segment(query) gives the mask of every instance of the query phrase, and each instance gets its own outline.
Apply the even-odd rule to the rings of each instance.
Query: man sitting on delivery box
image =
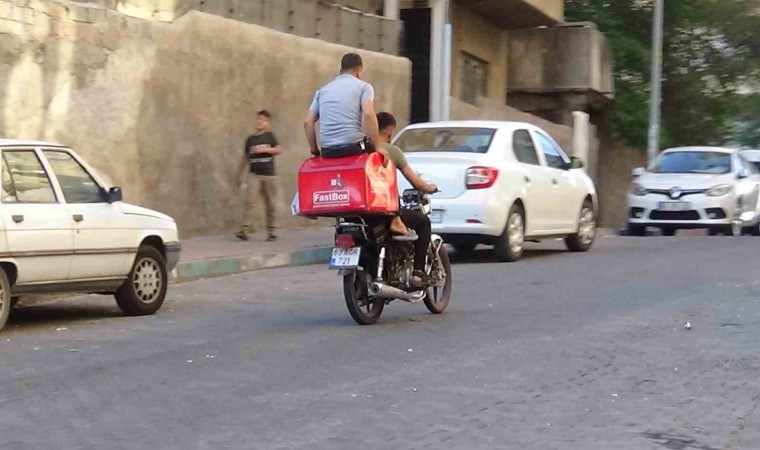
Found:
[[[305,121],[304,130],[313,156],[321,156],[325,158],[335,158],[351,156],[375,150],[383,154],[386,166],[389,159],[386,150],[375,147],[380,141],[378,125],[374,107],[374,90],[371,84],[361,80],[363,69],[363,61],[360,55],[353,53],[343,55],[339,76],[316,92]],[[414,234],[410,232],[401,220],[394,220],[391,224],[391,231],[397,235],[406,235],[412,238]],[[317,139],[316,124],[320,122],[319,135],[321,150]]]

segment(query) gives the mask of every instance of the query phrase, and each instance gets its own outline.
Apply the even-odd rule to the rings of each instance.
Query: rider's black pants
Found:
[[[406,226],[414,230],[418,236],[418,240],[414,242],[415,257],[414,260],[414,270],[424,271],[427,253],[428,248],[430,244],[432,231],[431,230],[431,224],[428,217],[420,211],[416,210],[402,210],[400,217]]]

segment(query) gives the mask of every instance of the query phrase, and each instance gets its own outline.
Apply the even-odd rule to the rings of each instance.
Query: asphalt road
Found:
[[[601,238],[590,254],[568,254],[556,242],[534,246],[518,264],[497,264],[483,251],[470,258],[454,258],[454,295],[448,313],[434,317],[421,305],[391,303],[379,324],[361,328],[350,319],[342,300],[339,279],[322,266],[268,271],[174,286],[165,307],[154,317],[122,318],[109,298],[93,297],[16,310],[8,329],[0,334],[0,449],[664,449],[760,449],[760,356],[760,238]]]

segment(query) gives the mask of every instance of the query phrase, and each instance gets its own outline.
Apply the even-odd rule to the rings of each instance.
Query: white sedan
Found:
[[[647,227],[658,227],[666,235],[674,235],[678,229],[709,229],[711,234],[723,233],[729,235],[739,235],[744,231],[758,232],[760,176],[756,167],[737,150],[713,147],[685,147],[666,150],[646,170],[642,168],[634,170],[635,179],[628,195],[628,229],[630,235],[644,235]]]
[[[440,192],[432,196],[433,212],[431,216],[433,231],[440,235],[460,252],[469,252],[478,244],[493,245],[499,261],[517,261],[522,255],[524,242],[562,237],[571,251],[587,251],[592,245],[595,237],[597,198],[593,182],[581,168],[584,164],[577,158],[568,158],[557,143],[541,128],[526,123],[483,121],[454,121],[449,122],[414,124],[401,131],[394,142],[404,151],[411,166],[423,178],[438,185]],[[401,176],[400,189],[409,188],[408,183]]]
[[[168,283],[168,273],[178,263],[180,251],[177,227],[173,219],[161,213],[123,203],[121,191],[118,187],[108,187],[100,175],[70,149],[51,143],[0,139],[0,162],[2,173],[2,188],[0,195],[0,329],[6,324],[13,301],[20,295],[74,292],[113,293],[120,308],[128,315],[143,315],[155,313],[163,303]]]

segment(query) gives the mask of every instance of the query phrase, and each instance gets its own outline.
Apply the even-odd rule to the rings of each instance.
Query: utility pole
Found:
[[[660,140],[661,98],[663,39],[664,15],[664,0],[655,0],[652,51],[652,65],[650,103],[649,101],[650,112],[650,116],[648,138],[648,162],[652,162],[656,157],[659,152]]]

